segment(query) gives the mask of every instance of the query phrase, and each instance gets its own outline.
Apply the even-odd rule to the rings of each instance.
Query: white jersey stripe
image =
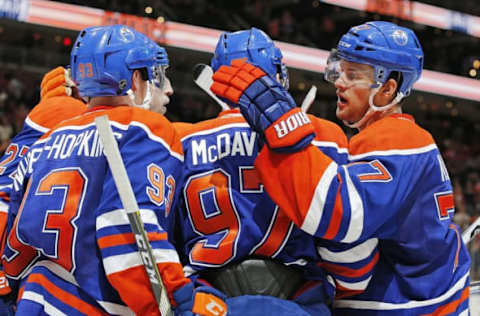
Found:
[[[133,267],[142,266],[143,264],[142,260],[138,252],[134,252],[125,254],[110,256],[103,259],[104,267],[107,274],[112,274],[118,272],[124,271],[128,269]],[[175,250],[169,249],[153,249],[153,254],[155,257],[157,263],[179,262],[179,257]]]
[[[461,316],[468,316],[469,315],[469,311],[467,307],[467,309],[463,311],[458,315]]]
[[[62,279],[76,286],[79,286],[72,274],[71,274],[61,266],[51,261],[47,260],[43,260],[35,264],[35,266],[42,266],[48,269],[48,270]],[[134,315],[133,311],[127,306],[109,302],[105,301],[97,301],[108,313],[113,315],[132,316]]]
[[[123,209],[118,209],[102,214],[96,218],[96,222],[97,230],[107,227],[111,226],[124,225],[129,225],[130,223],[128,219],[127,212]],[[144,224],[153,224],[159,226],[158,220],[153,210],[147,209],[140,209],[140,215],[142,220]]]
[[[32,128],[44,134],[45,133],[48,131],[49,131],[49,129],[38,124],[31,120],[29,116],[27,116],[26,120],[25,118],[25,123]]]
[[[324,141],[320,141],[312,140],[311,144],[317,147],[331,147],[336,148],[338,153],[347,154],[348,154],[348,149],[346,148],[340,148],[337,143],[333,142]]]
[[[468,271],[457,283],[446,292],[440,296],[432,299],[421,301],[411,301],[404,303],[389,303],[377,301],[343,300],[338,300],[334,302],[334,306],[338,308],[367,309],[372,310],[388,310],[405,309],[409,309],[433,305],[440,303],[447,300],[456,293],[460,290],[464,288],[467,279],[469,275]]]
[[[9,206],[10,205],[0,200],[0,212],[7,213],[8,215]]]
[[[361,261],[369,257],[376,248],[378,244],[378,239],[372,238],[350,249],[344,251],[334,252],[326,248],[322,247],[318,247],[317,249],[322,259],[328,261],[338,263],[352,263]]]
[[[368,277],[368,278],[362,281],[358,282],[348,282],[335,278],[335,281],[343,287],[349,290],[361,291],[362,290],[366,289],[371,278],[371,276]]]
[[[62,312],[52,305],[45,301],[44,296],[40,294],[30,291],[26,290],[28,291],[23,292],[21,300],[22,299],[29,300],[37,303],[43,306],[44,312],[48,315],[63,316],[67,316],[66,314]]]
[[[301,227],[301,229],[311,235],[314,235],[317,230],[321,220],[323,213],[324,206],[330,185],[333,179],[337,173],[337,165],[335,162],[331,162],[325,171],[317,185],[307,213]]]
[[[0,190],[9,189],[10,189],[14,186],[11,184],[7,184],[9,185],[0,185]]]
[[[134,312],[127,306],[109,302],[103,301],[98,301],[99,305],[101,305],[110,315],[131,316],[135,316]]]
[[[358,192],[351,179],[347,167],[343,166],[345,172],[345,176],[348,194],[350,202],[350,222],[345,237],[340,242],[350,243],[354,242],[360,237],[363,230],[364,216],[364,212],[363,203]]]
[[[405,155],[411,155],[425,153],[434,150],[438,149],[437,148],[436,144],[431,144],[426,146],[418,148],[410,149],[396,149],[381,151],[376,151],[368,152],[361,154],[353,155],[349,155],[349,161],[354,161],[365,158],[365,157],[374,156],[382,156]]]
[[[38,266],[42,266],[46,268],[53,274],[54,274],[64,280],[76,286],[78,286],[78,284],[75,279],[74,276],[61,266],[52,261],[48,260],[43,260],[38,262],[37,262],[34,267]]]

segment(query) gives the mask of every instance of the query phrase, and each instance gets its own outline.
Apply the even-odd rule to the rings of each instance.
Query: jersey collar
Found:
[[[408,120],[412,122],[415,122],[415,120],[413,116],[409,114],[401,113],[396,113],[389,116],[388,117],[398,118],[399,119]]]
[[[228,117],[241,115],[239,108],[232,108],[232,109],[221,111],[218,116],[219,117]]]

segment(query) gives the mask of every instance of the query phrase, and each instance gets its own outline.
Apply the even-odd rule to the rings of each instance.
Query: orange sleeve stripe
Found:
[[[433,316],[448,315],[453,313],[457,311],[458,306],[463,302],[469,297],[469,287],[467,286],[462,292],[460,298],[454,301],[448,303],[436,309],[433,313],[429,314],[425,314],[424,316]]]
[[[157,263],[158,268],[165,286],[168,293],[169,298],[172,303],[175,303],[173,297],[173,292],[192,281],[184,276],[183,268],[180,263]]]
[[[22,296],[25,289],[25,285],[22,285],[19,290],[17,296],[17,305]]]
[[[344,287],[337,283],[336,284],[336,288],[335,299],[339,299],[343,298],[348,297],[362,293],[365,290],[352,290]]]
[[[334,238],[337,234],[340,228],[342,220],[343,212],[343,206],[340,191],[342,183],[342,179],[337,174],[337,177],[339,181],[339,185],[337,191],[335,202],[327,232],[325,233],[323,238],[330,240],[334,239]]]
[[[37,273],[32,273],[28,278],[27,282],[36,283],[40,285],[44,288],[53,296],[65,304],[74,308],[83,313],[87,315],[108,315],[95,307],[83,301],[74,295],[73,295],[58,287],[53,283],[47,279],[44,275]]]
[[[147,275],[143,266],[138,266],[119,272],[107,275],[109,281],[119,294],[123,302],[129,306],[136,315],[161,315],[150,284]]]
[[[10,202],[10,198],[8,194],[5,192],[1,191],[0,194],[0,199],[2,199],[7,202]]]
[[[102,249],[117,246],[129,244],[133,244],[136,242],[133,233],[124,233],[122,234],[118,234],[102,237],[97,240],[98,246]],[[167,233],[151,232],[147,234],[150,241],[167,240]]]
[[[462,241],[461,240],[460,233],[458,230],[457,226],[453,224],[449,224],[449,229],[453,229],[456,234],[457,240],[457,247],[456,254],[454,262],[454,269],[456,269],[458,265],[459,255],[461,249],[461,245]]]
[[[377,252],[373,258],[368,264],[363,267],[358,269],[354,269],[336,264],[322,262],[320,265],[322,267],[329,272],[342,276],[354,278],[359,277],[365,275],[373,269],[379,259],[379,253]]]
[[[289,229],[291,221],[288,218],[283,211],[279,210],[277,217],[270,233],[270,236],[264,240],[263,244],[253,253],[256,255],[261,255],[266,257],[270,257],[274,255],[278,250],[284,241]]]
[[[143,266],[136,266],[123,271],[107,275],[109,281],[119,294],[122,300],[134,311],[136,315],[160,315],[160,313],[147,275]],[[176,306],[173,296],[173,292],[182,286],[192,281],[184,276],[181,264],[177,263],[161,263],[156,265],[158,266],[162,281],[165,286],[169,298],[174,307]],[[138,299],[140,294],[142,299]]]
[[[7,235],[7,230],[6,230],[8,219],[8,213],[0,212],[0,253],[3,253],[4,248],[6,243]]]

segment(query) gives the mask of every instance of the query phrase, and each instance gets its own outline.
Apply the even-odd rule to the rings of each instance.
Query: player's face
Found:
[[[335,84],[337,97],[337,104],[336,115],[341,120],[351,122],[358,122],[364,115],[369,107],[369,98],[372,84],[374,83],[373,76],[373,67],[367,65],[350,62],[342,60],[340,63],[340,68],[339,75],[334,84]]]
[[[158,88],[155,84],[152,93],[152,100],[150,110],[162,114],[166,114],[166,105],[170,102],[170,97],[174,92],[169,79],[165,76],[162,88]]]

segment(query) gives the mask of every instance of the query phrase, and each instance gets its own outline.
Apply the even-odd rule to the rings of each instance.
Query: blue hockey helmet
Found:
[[[282,61],[283,56],[279,48],[276,47],[270,37],[262,31],[254,27],[250,29],[234,32],[223,32],[220,37],[216,47],[214,56],[211,60],[211,66],[213,71],[217,71],[220,66],[225,65],[230,65],[232,60],[242,58],[247,58],[247,61],[251,62],[260,67],[270,75],[274,77],[278,74],[280,75],[280,83],[288,90],[289,82],[288,72],[285,65]]]
[[[403,97],[409,94],[414,83],[420,78],[423,67],[424,56],[422,48],[415,34],[412,30],[397,25],[389,22],[377,21],[367,23],[353,27],[344,35],[340,39],[336,51],[338,58],[357,63],[371,65],[374,69],[375,81],[382,85],[386,82],[392,72],[395,71],[401,73],[402,77],[401,84],[398,89],[399,92]]]
[[[78,87],[79,93],[82,97],[109,96],[126,95],[132,85],[131,79],[134,69],[146,69],[148,80],[161,89],[165,81],[165,70],[169,63],[166,51],[146,36],[125,25],[112,25],[108,26],[89,27],[81,31],[76,40],[71,53],[72,78]]]

